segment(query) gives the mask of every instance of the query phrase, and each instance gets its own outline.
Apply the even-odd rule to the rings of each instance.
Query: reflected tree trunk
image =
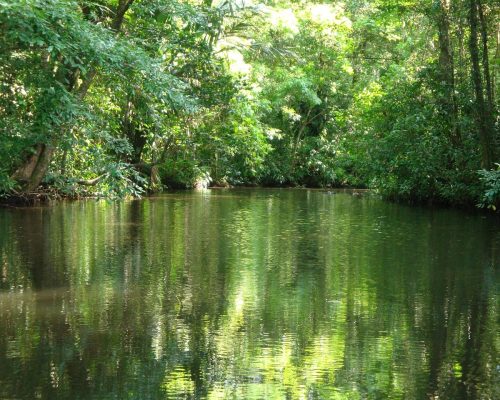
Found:
[[[474,296],[471,300],[467,315],[466,332],[463,333],[466,339],[462,364],[462,381],[467,399],[496,398],[494,393],[487,392],[495,388],[495,384],[493,383],[491,387],[488,385],[489,381],[495,382],[496,358],[494,340],[494,327],[490,332],[488,331],[489,321],[489,289],[488,287],[492,277],[485,276],[483,282],[479,283],[481,290],[474,291]],[[495,326],[494,321],[490,325]]]

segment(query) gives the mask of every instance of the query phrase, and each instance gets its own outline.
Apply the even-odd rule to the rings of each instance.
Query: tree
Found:
[[[491,84],[488,59],[488,52],[486,28],[481,0],[469,0],[469,14],[470,34],[469,43],[472,67],[471,72],[475,95],[475,109],[481,146],[482,162],[482,167],[486,169],[490,169],[494,160],[493,123],[492,107],[493,105]],[[478,34],[478,29],[481,29],[483,48],[483,69],[487,95],[485,100],[483,84],[483,77],[480,65]]]
[[[254,6],[238,1],[155,0],[151,1],[115,0],[85,1],[25,0],[14,2],[0,1],[0,81],[2,88],[0,95],[0,192],[4,194],[48,190],[66,195],[128,196],[170,185],[189,187],[197,183],[332,186],[352,185],[375,188],[387,197],[402,200],[473,204],[480,200],[487,189],[477,170],[490,171],[498,157],[498,45],[496,21],[498,6],[491,0],[469,0],[465,3],[448,0],[384,0],[323,3],[282,0]]]

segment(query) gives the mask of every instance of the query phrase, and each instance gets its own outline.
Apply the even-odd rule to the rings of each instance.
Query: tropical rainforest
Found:
[[[112,199],[139,196],[169,188],[242,185],[326,187],[360,187],[374,189],[386,198],[403,201],[481,206],[497,209],[500,199],[499,103],[500,82],[500,7],[497,0],[354,0],[350,1],[138,0],[0,0],[0,193],[2,197],[27,197],[40,193],[56,197],[103,197]]]

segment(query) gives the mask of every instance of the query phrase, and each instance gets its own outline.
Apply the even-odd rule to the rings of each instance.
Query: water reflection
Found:
[[[345,194],[328,195],[314,191],[280,190],[234,190],[178,193],[125,203],[81,202],[62,204],[49,208],[0,210],[0,399],[178,399],[183,398],[234,399],[351,399],[500,398],[498,350],[498,253],[500,238],[497,219],[446,210],[424,210],[384,203],[371,197],[358,198]]]

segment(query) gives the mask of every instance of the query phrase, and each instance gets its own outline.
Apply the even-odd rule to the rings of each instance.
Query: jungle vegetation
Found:
[[[90,195],[111,198],[138,196],[163,189],[204,185],[250,185],[332,187],[351,186],[377,189],[384,197],[398,200],[498,207],[500,196],[499,106],[500,78],[500,6],[496,0],[354,0],[350,1],[138,0],[0,0],[0,193],[4,196],[48,192],[71,197]]]

